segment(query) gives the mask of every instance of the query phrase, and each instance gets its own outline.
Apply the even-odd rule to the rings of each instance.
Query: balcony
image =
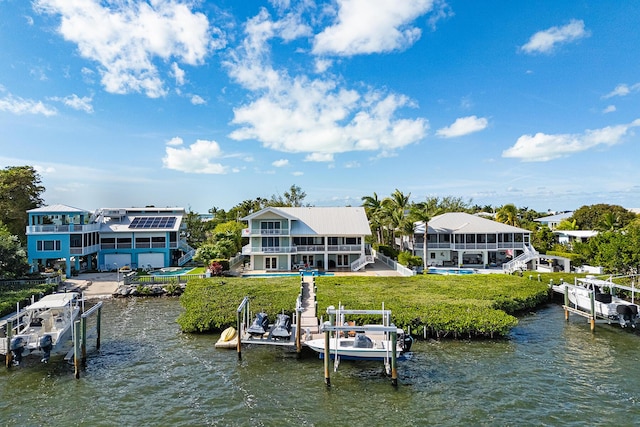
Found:
[[[360,253],[362,250],[362,246],[360,245],[329,245],[327,248],[328,252],[356,252]]]
[[[100,245],[96,245],[84,247],[71,247],[70,250],[70,255],[74,255],[79,256],[86,255],[98,252],[100,249]]]
[[[242,237],[261,236],[287,236],[290,234],[288,229],[251,229],[247,228],[242,230]]]
[[[254,247],[247,245],[242,248],[242,255],[261,254],[280,254],[297,253],[297,247],[293,246],[267,247]]]
[[[296,247],[297,249],[297,253],[308,253],[313,252],[315,253],[320,252],[324,252],[325,250],[325,246],[323,245],[298,245]]]
[[[100,224],[68,224],[62,225],[49,224],[45,225],[34,225],[26,227],[26,235],[41,233],[71,233],[99,231],[100,229]]]

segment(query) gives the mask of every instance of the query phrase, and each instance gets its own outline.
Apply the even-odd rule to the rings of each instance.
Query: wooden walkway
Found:
[[[301,324],[303,335],[307,330],[312,334],[319,334],[319,322],[316,311],[317,310],[315,292],[315,280],[313,276],[307,278],[307,276],[303,276],[305,279],[302,286],[302,305],[303,311],[301,315]]]

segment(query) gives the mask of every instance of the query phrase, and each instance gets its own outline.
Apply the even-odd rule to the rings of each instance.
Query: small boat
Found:
[[[330,357],[334,359],[336,355],[341,359],[350,360],[385,360],[391,357],[392,347],[392,342],[385,334],[365,333],[358,332],[353,336],[336,336],[329,339],[329,347]],[[406,353],[410,350],[413,340],[411,336],[405,335],[403,329],[398,329],[397,333],[396,354],[398,359],[403,359]],[[320,358],[324,358],[325,346],[325,338],[310,340],[304,344],[319,354]]]
[[[564,293],[566,286],[568,294],[568,299],[573,306],[588,313],[592,311],[591,304],[591,296],[593,293],[595,314],[598,317],[604,318],[619,323],[621,327],[631,327],[635,328],[636,324],[640,322],[639,309],[638,305],[620,298],[607,292],[603,292],[605,288],[612,289],[613,283],[603,280],[597,279],[592,276],[588,276],[585,278],[579,278],[574,285],[564,283],[553,287],[554,291]]]
[[[63,354],[67,352],[72,344],[73,325],[80,315],[80,294],[76,292],[56,293],[44,296],[42,299],[27,306],[5,321],[13,326],[12,335],[9,345],[14,365],[19,365],[24,357],[31,354],[39,355],[44,363],[48,362],[52,354]],[[6,337],[1,337],[0,352],[7,352]]]
[[[253,337],[260,337],[267,333],[269,329],[269,324],[268,315],[263,312],[259,312],[256,316],[252,324],[247,328],[246,332],[250,334]]]
[[[233,327],[229,327],[222,332],[220,337],[214,346],[217,348],[233,348],[237,347],[237,330]]]
[[[276,322],[273,327],[270,334],[273,339],[288,340],[291,336],[291,319],[289,315],[283,314],[277,314]]]

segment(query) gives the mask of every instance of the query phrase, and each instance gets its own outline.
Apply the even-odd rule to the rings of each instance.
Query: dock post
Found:
[[[79,379],[80,375],[80,362],[79,358],[80,350],[80,337],[81,329],[79,320],[76,320],[73,325],[74,331],[74,335],[73,339],[74,343],[74,374],[76,379]]]
[[[591,332],[595,332],[595,321],[596,317],[595,304],[595,290],[592,290],[591,294],[590,295],[591,311],[590,322],[590,328]]]
[[[241,326],[242,328],[242,311],[238,310],[237,313],[237,350],[238,360],[241,360],[242,356],[241,355],[241,349],[242,331]],[[245,309],[246,311],[246,306]]]
[[[392,385],[396,388],[398,383],[397,380],[397,332],[391,332],[391,345],[392,349],[391,360],[391,369]]]
[[[10,346],[12,335],[12,330],[13,328],[12,323],[13,322],[8,320],[5,326],[6,328],[6,336],[7,340],[6,351],[6,366],[7,368],[11,367],[12,363],[12,354],[10,350]]]
[[[102,306],[100,303],[100,307],[98,309],[96,321],[96,332],[97,336],[96,341],[96,350],[100,350],[101,330],[101,312]]]
[[[329,331],[325,329],[324,362],[324,373],[325,383],[327,387],[330,387],[330,340]]]
[[[568,321],[569,319],[569,313],[568,308],[569,304],[568,291],[569,291],[568,286],[565,285],[564,294],[564,302],[565,320]]]
[[[85,317],[81,317],[81,363],[84,365],[86,362],[86,346],[87,334],[86,321],[87,321]]]
[[[302,317],[302,310],[300,309],[296,309],[297,318],[296,325],[296,349],[297,353],[301,353],[302,346],[301,343],[301,337],[302,325],[301,327],[302,320],[301,315]]]

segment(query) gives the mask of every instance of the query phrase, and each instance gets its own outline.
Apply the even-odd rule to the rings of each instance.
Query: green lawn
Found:
[[[325,312],[328,306],[342,304],[345,308],[358,309],[380,309],[383,303],[386,309],[392,310],[393,322],[399,327],[422,333],[425,327],[430,337],[493,337],[505,335],[518,322],[514,315],[523,310],[530,310],[547,301],[549,293],[548,282],[552,275],[542,275],[539,283],[536,276],[530,281],[527,274],[523,277],[498,274],[484,275],[447,276],[429,275],[409,277],[325,276],[316,278],[319,316]],[[266,311],[272,319],[278,313],[292,314],[300,287],[299,277],[280,277],[259,279],[225,278],[199,279],[190,280],[181,299],[185,311],[177,321],[185,332],[218,331],[235,324],[237,307],[244,296],[250,296],[252,312]],[[373,317],[360,316],[353,319],[362,323],[378,321]],[[565,275],[563,280],[572,281],[574,276]]]

